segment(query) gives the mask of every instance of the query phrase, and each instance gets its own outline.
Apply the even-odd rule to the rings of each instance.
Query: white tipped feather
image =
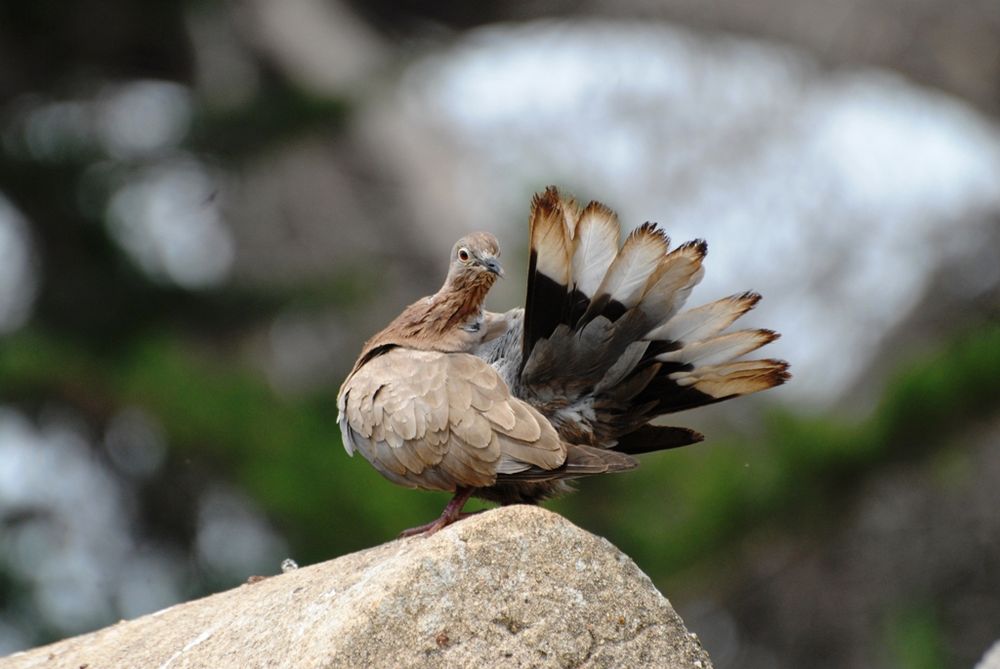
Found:
[[[598,202],[591,202],[584,210],[576,225],[572,265],[573,281],[576,287],[588,297],[593,297],[618,252],[620,227],[614,212]]]
[[[565,227],[567,240],[571,242],[574,238],[581,212],[579,206],[574,198],[565,196],[560,196],[560,206],[563,217],[563,222]]]
[[[668,376],[680,386],[692,386],[699,391],[716,398],[721,398],[752,393],[782,384],[789,376],[787,372],[788,364],[782,361],[770,359],[731,362],[723,364],[699,367],[689,372],[676,372]]]
[[[679,362],[709,366],[720,364],[751,352],[775,340],[779,336],[774,331],[759,329],[757,330],[743,330],[688,344],[679,349],[657,355],[656,359],[665,362]]]
[[[640,301],[650,278],[656,270],[667,251],[668,241],[663,233],[651,224],[644,224],[632,232],[608,270],[595,295],[608,295],[628,308],[634,307]]]
[[[663,339],[658,333],[685,303],[695,285],[699,283],[705,272],[701,264],[705,251],[704,243],[687,243],[676,249],[664,258],[651,280],[642,299],[642,309],[656,325],[645,339]]]
[[[697,341],[711,337],[721,332],[756,305],[761,296],[756,293],[744,293],[727,297],[680,313],[655,330],[648,338],[672,341]]]
[[[565,286],[569,283],[571,267],[569,237],[566,225],[566,217],[563,204],[555,188],[549,188],[545,193],[535,197],[530,218],[530,229],[531,249],[536,255],[536,271]]]

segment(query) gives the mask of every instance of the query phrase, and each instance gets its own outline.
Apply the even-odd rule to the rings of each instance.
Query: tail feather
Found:
[[[759,391],[781,384],[789,378],[788,363],[773,359],[739,361],[700,367],[687,371],[675,372],[669,377],[682,388],[691,387],[700,392],[710,396],[716,401]]]
[[[721,332],[754,307],[762,297],[756,292],[746,292],[741,294],[730,296],[695,308],[689,309],[668,320],[649,333],[647,337],[652,340],[681,341],[696,341],[711,337]]]
[[[573,287],[589,299],[595,295],[618,252],[620,227],[615,213],[599,202],[590,202],[583,211],[575,228],[572,268]]]
[[[550,187],[542,194],[534,196],[530,221],[530,255],[522,348],[522,363],[528,359],[528,353],[540,338],[548,336],[563,317],[567,308],[567,290],[572,274],[570,259],[570,242],[567,221],[568,217],[575,218],[575,205],[570,201],[562,201],[555,187]]]
[[[570,475],[586,475],[622,471],[634,468],[638,465],[637,461],[629,455],[625,453],[582,445],[570,445],[567,451],[567,459],[565,465],[566,473]]]
[[[623,471],[635,468],[639,462],[625,451],[611,450],[576,444],[567,444],[567,455],[565,463],[558,469],[546,469],[535,466],[525,466],[520,468],[498,472],[497,480],[502,483],[521,482],[539,482],[569,479],[599,474]]]
[[[778,333],[765,329],[741,330],[693,342],[677,349],[656,355],[657,360],[665,362],[680,362],[705,366],[723,363],[751,352],[779,338]]]
[[[702,277],[707,245],[699,239],[670,250],[668,237],[654,224],[647,223],[634,230],[619,249],[620,230],[616,215],[606,207],[593,201],[582,210],[551,187],[534,199],[531,217],[531,256],[518,376],[510,386],[548,417],[568,442],[632,455],[701,441],[702,435],[684,428],[652,426],[647,423],[658,416],[773,387],[788,379],[787,363],[776,360],[732,361],[778,338],[771,330],[757,329],[723,332],[736,320],[754,306],[761,297],[755,293],[739,294],[681,312],[689,293]]]
[[[686,428],[678,427],[645,425],[621,438],[615,447],[617,451],[633,455],[680,447],[704,441],[704,435],[696,431]]]
[[[693,289],[700,281],[704,273],[702,261],[707,252],[707,243],[699,240],[684,244],[662,258],[658,266],[655,274],[642,298],[642,308],[656,328],[668,322],[684,304]],[[658,339],[647,334],[648,339]]]
[[[589,307],[582,320],[587,321],[604,311],[606,306],[613,303],[616,305],[614,319],[623,312],[637,306],[645,293],[650,279],[657,270],[667,252],[669,241],[665,234],[649,222],[632,231],[608,269]]]

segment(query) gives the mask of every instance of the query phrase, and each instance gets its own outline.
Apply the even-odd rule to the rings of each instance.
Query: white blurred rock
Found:
[[[1000,669],[1000,641],[996,641],[987,651],[980,662],[976,665],[975,669]]]
[[[356,15],[341,3],[334,0],[285,0],[281,2],[266,0],[254,0],[246,4],[248,23],[254,41],[275,60],[291,79],[319,93],[336,95],[345,93],[350,87],[363,82],[384,62],[386,55],[379,39]]]

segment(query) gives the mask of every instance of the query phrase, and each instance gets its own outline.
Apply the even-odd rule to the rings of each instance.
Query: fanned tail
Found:
[[[736,360],[779,337],[775,332],[763,329],[726,330],[761,299],[755,292],[738,294],[682,312],[685,301],[702,276],[707,244],[699,239],[669,250],[669,239],[655,224],[647,223],[633,230],[619,248],[621,230],[615,213],[595,201],[581,209],[551,186],[533,200],[531,218],[531,257],[516,391],[545,414],[568,442],[635,454],[685,445],[702,440],[701,434],[685,428],[648,425],[651,420],[663,415],[763,390],[780,384],[789,378],[787,362],[772,359]]]

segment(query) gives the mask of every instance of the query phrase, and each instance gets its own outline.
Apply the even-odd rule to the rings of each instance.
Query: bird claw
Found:
[[[431,536],[441,529],[455,522],[478,512],[463,513],[462,509],[474,490],[470,488],[458,488],[452,500],[447,504],[440,517],[430,523],[405,530],[398,536],[402,538],[420,535]]]
[[[432,522],[404,530],[398,534],[399,538],[403,538],[421,535],[431,536],[438,531],[452,522],[443,518],[439,518]]]
[[[471,516],[481,513],[486,509],[469,512],[463,512],[451,519],[447,519],[440,517],[434,521],[426,524],[404,530],[397,536],[403,538],[421,535],[430,536],[447,526]]]

